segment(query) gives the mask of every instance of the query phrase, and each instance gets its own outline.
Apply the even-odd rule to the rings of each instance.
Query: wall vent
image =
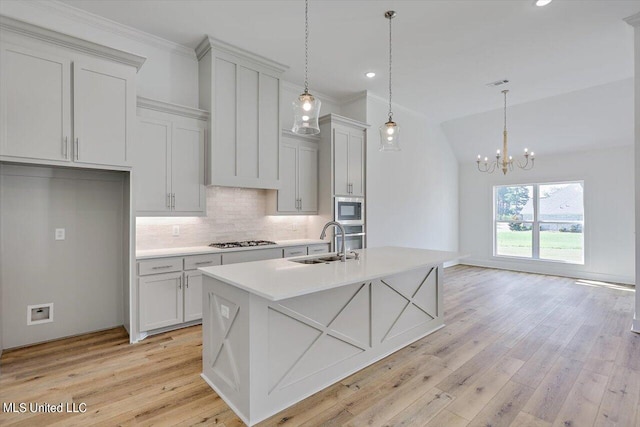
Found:
[[[491,87],[495,87],[503,85],[509,83],[509,80],[507,79],[502,79],[493,82],[487,83],[486,86]]]
[[[48,304],[27,305],[27,325],[33,325],[52,322],[53,320],[53,303],[46,303]]]

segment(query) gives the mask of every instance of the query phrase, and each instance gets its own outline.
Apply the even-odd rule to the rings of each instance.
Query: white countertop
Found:
[[[294,259],[315,258],[314,256],[267,260],[219,266],[199,268],[206,275],[212,277],[272,301],[295,297],[342,286],[358,282],[362,282],[403,272],[427,265],[436,265],[460,258],[460,253],[399,247],[382,247],[359,250],[360,260],[350,259],[344,263],[340,261],[318,264],[302,264],[290,261]]]
[[[283,247],[300,246],[318,244],[328,244],[330,241],[315,239],[297,239],[293,240],[281,240],[275,241],[277,245],[271,245],[222,249],[205,246],[200,246],[176,248],[169,248],[146,250],[140,250],[136,251],[136,259],[143,259],[193,255],[216,253],[227,253],[240,251],[265,249]]]

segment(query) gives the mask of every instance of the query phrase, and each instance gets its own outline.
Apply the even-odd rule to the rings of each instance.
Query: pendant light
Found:
[[[380,132],[380,151],[400,151],[399,142],[399,126],[393,120],[392,105],[392,33],[391,20],[397,15],[395,11],[387,11],[384,15],[389,21],[389,106],[388,121],[379,128]]]
[[[308,0],[305,0],[305,71],[304,92],[293,101],[294,121],[292,132],[303,135],[312,135],[319,134],[320,130],[318,122],[320,111],[321,101],[308,92],[308,38],[309,34],[308,17]]]

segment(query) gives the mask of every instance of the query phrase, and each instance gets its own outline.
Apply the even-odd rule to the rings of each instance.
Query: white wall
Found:
[[[469,256],[461,261],[468,264],[574,277],[634,284],[634,185],[633,147],[628,146],[602,150],[572,153],[537,158],[534,169],[529,171],[514,170],[505,176],[501,173],[487,174],[478,172],[474,161],[460,163],[460,251]],[[493,256],[492,190],[494,185],[518,184],[569,181],[584,180],[584,197],[585,219],[584,237],[585,247],[585,265],[579,265],[545,261],[521,261]]]
[[[123,177],[125,173],[1,165],[0,208],[1,233],[0,250],[2,265],[12,267],[2,269],[0,278],[2,298],[2,348],[10,348],[123,325],[124,261],[122,255],[124,242]],[[54,303],[53,322],[27,326],[27,305]],[[55,228],[64,228],[66,232],[65,240],[54,240]]]
[[[394,106],[394,119],[401,129],[400,152],[380,152],[378,127],[388,120],[388,108],[385,100],[369,94],[366,98],[366,120],[371,126],[367,138],[367,209],[367,242],[369,247],[392,245],[454,251],[458,250],[458,163],[439,125],[431,123],[427,117],[399,106]]]
[[[137,77],[137,95],[193,107],[198,107],[198,66],[197,59],[193,50],[116,23],[58,2],[46,2],[3,0],[0,4],[0,14],[31,23],[36,25],[114,48],[138,54],[147,58]]]

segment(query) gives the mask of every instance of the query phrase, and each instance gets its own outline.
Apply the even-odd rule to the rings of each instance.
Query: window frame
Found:
[[[586,230],[585,226],[586,218],[584,196],[585,185],[583,180],[573,180],[569,181],[560,181],[529,183],[516,184],[494,185],[492,193],[493,207],[493,250],[492,254],[493,258],[519,260],[539,262],[539,261],[577,265],[585,265],[586,260],[586,241],[585,236]],[[540,206],[539,187],[549,185],[563,185],[565,184],[580,184],[583,190],[582,206],[583,204],[582,215],[583,217],[582,221],[559,220],[539,220],[539,213]],[[582,262],[554,259],[540,258],[540,224],[579,224],[582,228]],[[497,220],[497,189],[504,187],[532,187],[533,201],[533,220]],[[501,223],[509,224],[512,223],[518,223],[531,225],[532,231],[532,244],[531,257],[512,255],[501,255],[497,253],[498,248],[497,227]]]

